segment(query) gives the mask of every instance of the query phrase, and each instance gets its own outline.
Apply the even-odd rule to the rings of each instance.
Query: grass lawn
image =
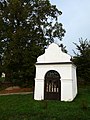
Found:
[[[79,93],[75,100],[73,102],[69,102],[51,101],[37,101],[33,100],[33,96],[32,94],[28,95],[14,95],[4,96],[0,96],[0,120],[90,120],[90,86],[85,87],[79,88]]]

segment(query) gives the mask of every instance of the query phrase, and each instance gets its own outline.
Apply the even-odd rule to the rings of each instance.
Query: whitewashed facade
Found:
[[[75,97],[77,94],[77,84],[76,71],[76,67],[71,61],[71,56],[61,51],[61,49],[57,44],[53,43],[50,45],[49,45],[48,49],[45,50],[45,53],[37,58],[36,69],[35,87],[34,94],[34,99],[37,100],[44,100],[45,98],[45,76],[48,71],[53,70],[58,72],[60,76],[60,90],[61,88],[60,93],[60,100],[63,101],[72,101]]]

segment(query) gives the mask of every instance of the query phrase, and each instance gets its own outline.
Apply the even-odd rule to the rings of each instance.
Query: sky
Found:
[[[62,15],[60,16],[59,21],[60,22],[63,24],[63,27],[66,31],[65,35],[62,41],[62,43],[66,46],[66,50],[67,49],[69,54],[74,55],[73,50],[77,51],[76,50],[76,46],[72,43],[74,42],[78,44],[79,44],[79,38],[81,38],[82,36],[83,40],[87,39],[89,42],[90,38],[90,0],[50,0],[51,4],[52,4],[56,5],[59,10],[62,11]]]

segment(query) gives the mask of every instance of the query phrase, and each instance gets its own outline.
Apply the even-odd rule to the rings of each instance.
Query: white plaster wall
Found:
[[[76,78],[75,75],[76,75],[75,73],[75,69],[74,69],[72,64],[65,64],[61,65],[63,64],[57,64],[59,65],[52,64],[54,65],[36,65],[36,72],[35,87],[35,93],[34,97],[35,95],[34,99],[36,100],[40,100],[44,99],[44,78],[46,73],[50,70],[55,70],[60,74],[61,78],[61,101],[72,101],[74,98],[76,94],[75,79]]]
[[[34,98],[36,100],[43,100],[44,98],[44,80],[42,79],[35,79],[35,85]]]
[[[73,97],[74,99],[77,94],[77,83],[76,70],[76,66],[72,65],[72,73],[73,85]]]
[[[72,101],[73,100],[73,96],[72,85],[72,79],[62,79],[61,82],[62,80],[61,89],[61,101]]]
[[[43,79],[47,71],[48,72],[50,70],[55,70],[60,74],[61,78],[65,79],[69,78],[67,79],[72,79],[72,72],[71,74],[72,70],[72,64],[62,64],[64,65],[60,64],[52,64],[54,65],[50,64],[52,65],[36,65],[36,78],[39,79]]]

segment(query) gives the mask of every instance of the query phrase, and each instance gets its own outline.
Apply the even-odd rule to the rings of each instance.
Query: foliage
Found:
[[[65,53],[69,52],[66,50],[66,46],[65,46],[62,44],[61,44],[58,46],[62,48],[60,49]]]
[[[88,87],[81,88],[79,89],[79,93],[75,100],[72,102],[68,102],[52,101],[54,100],[48,101],[34,101],[32,95],[33,94],[27,95],[14,95],[4,96],[0,96],[0,120],[38,120],[71,120],[90,120],[90,94],[89,96],[90,90],[90,86],[86,86]],[[83,106],[87,106],[87,108],[83,108]],[[84,104],[88,104],[87,105],[83,105],[83,100],[84,102]]]
[[[74,43],[76,46],[77,51],[78,49],[78,53],[76,53],[74,52],[76,56],[74,56],[73,62],[75,63],[77,67],[77,73],[79,78],[80,76],[80,79],[84,80],[86,82],[90,82],[90,41],[86,40],[88,39],[84,40],[82,38],[80,39],[79,40],[80,45],[79,45],[75,43]]]
[[[55,5],[51,5],[49,1],[50,0],[7,0],[7,2],[4,0],[4,2],[0,2],[0,53],[2,64],[2,71],[5,72],[6,76],[6,79],[16,84],[20,84],[33,79],[35,74],[35,66],[36,58],[43,53],[46,45],[52,42],[54,42],[54,39],[57,38],[61,41],[63,36],[64,36],[65,31],[61,23],[58,23],[58,16],[59,16],[63,13],[57,9]]]
[[[0,82],[4,82],[5,81],[5,77],[0,77]]]

